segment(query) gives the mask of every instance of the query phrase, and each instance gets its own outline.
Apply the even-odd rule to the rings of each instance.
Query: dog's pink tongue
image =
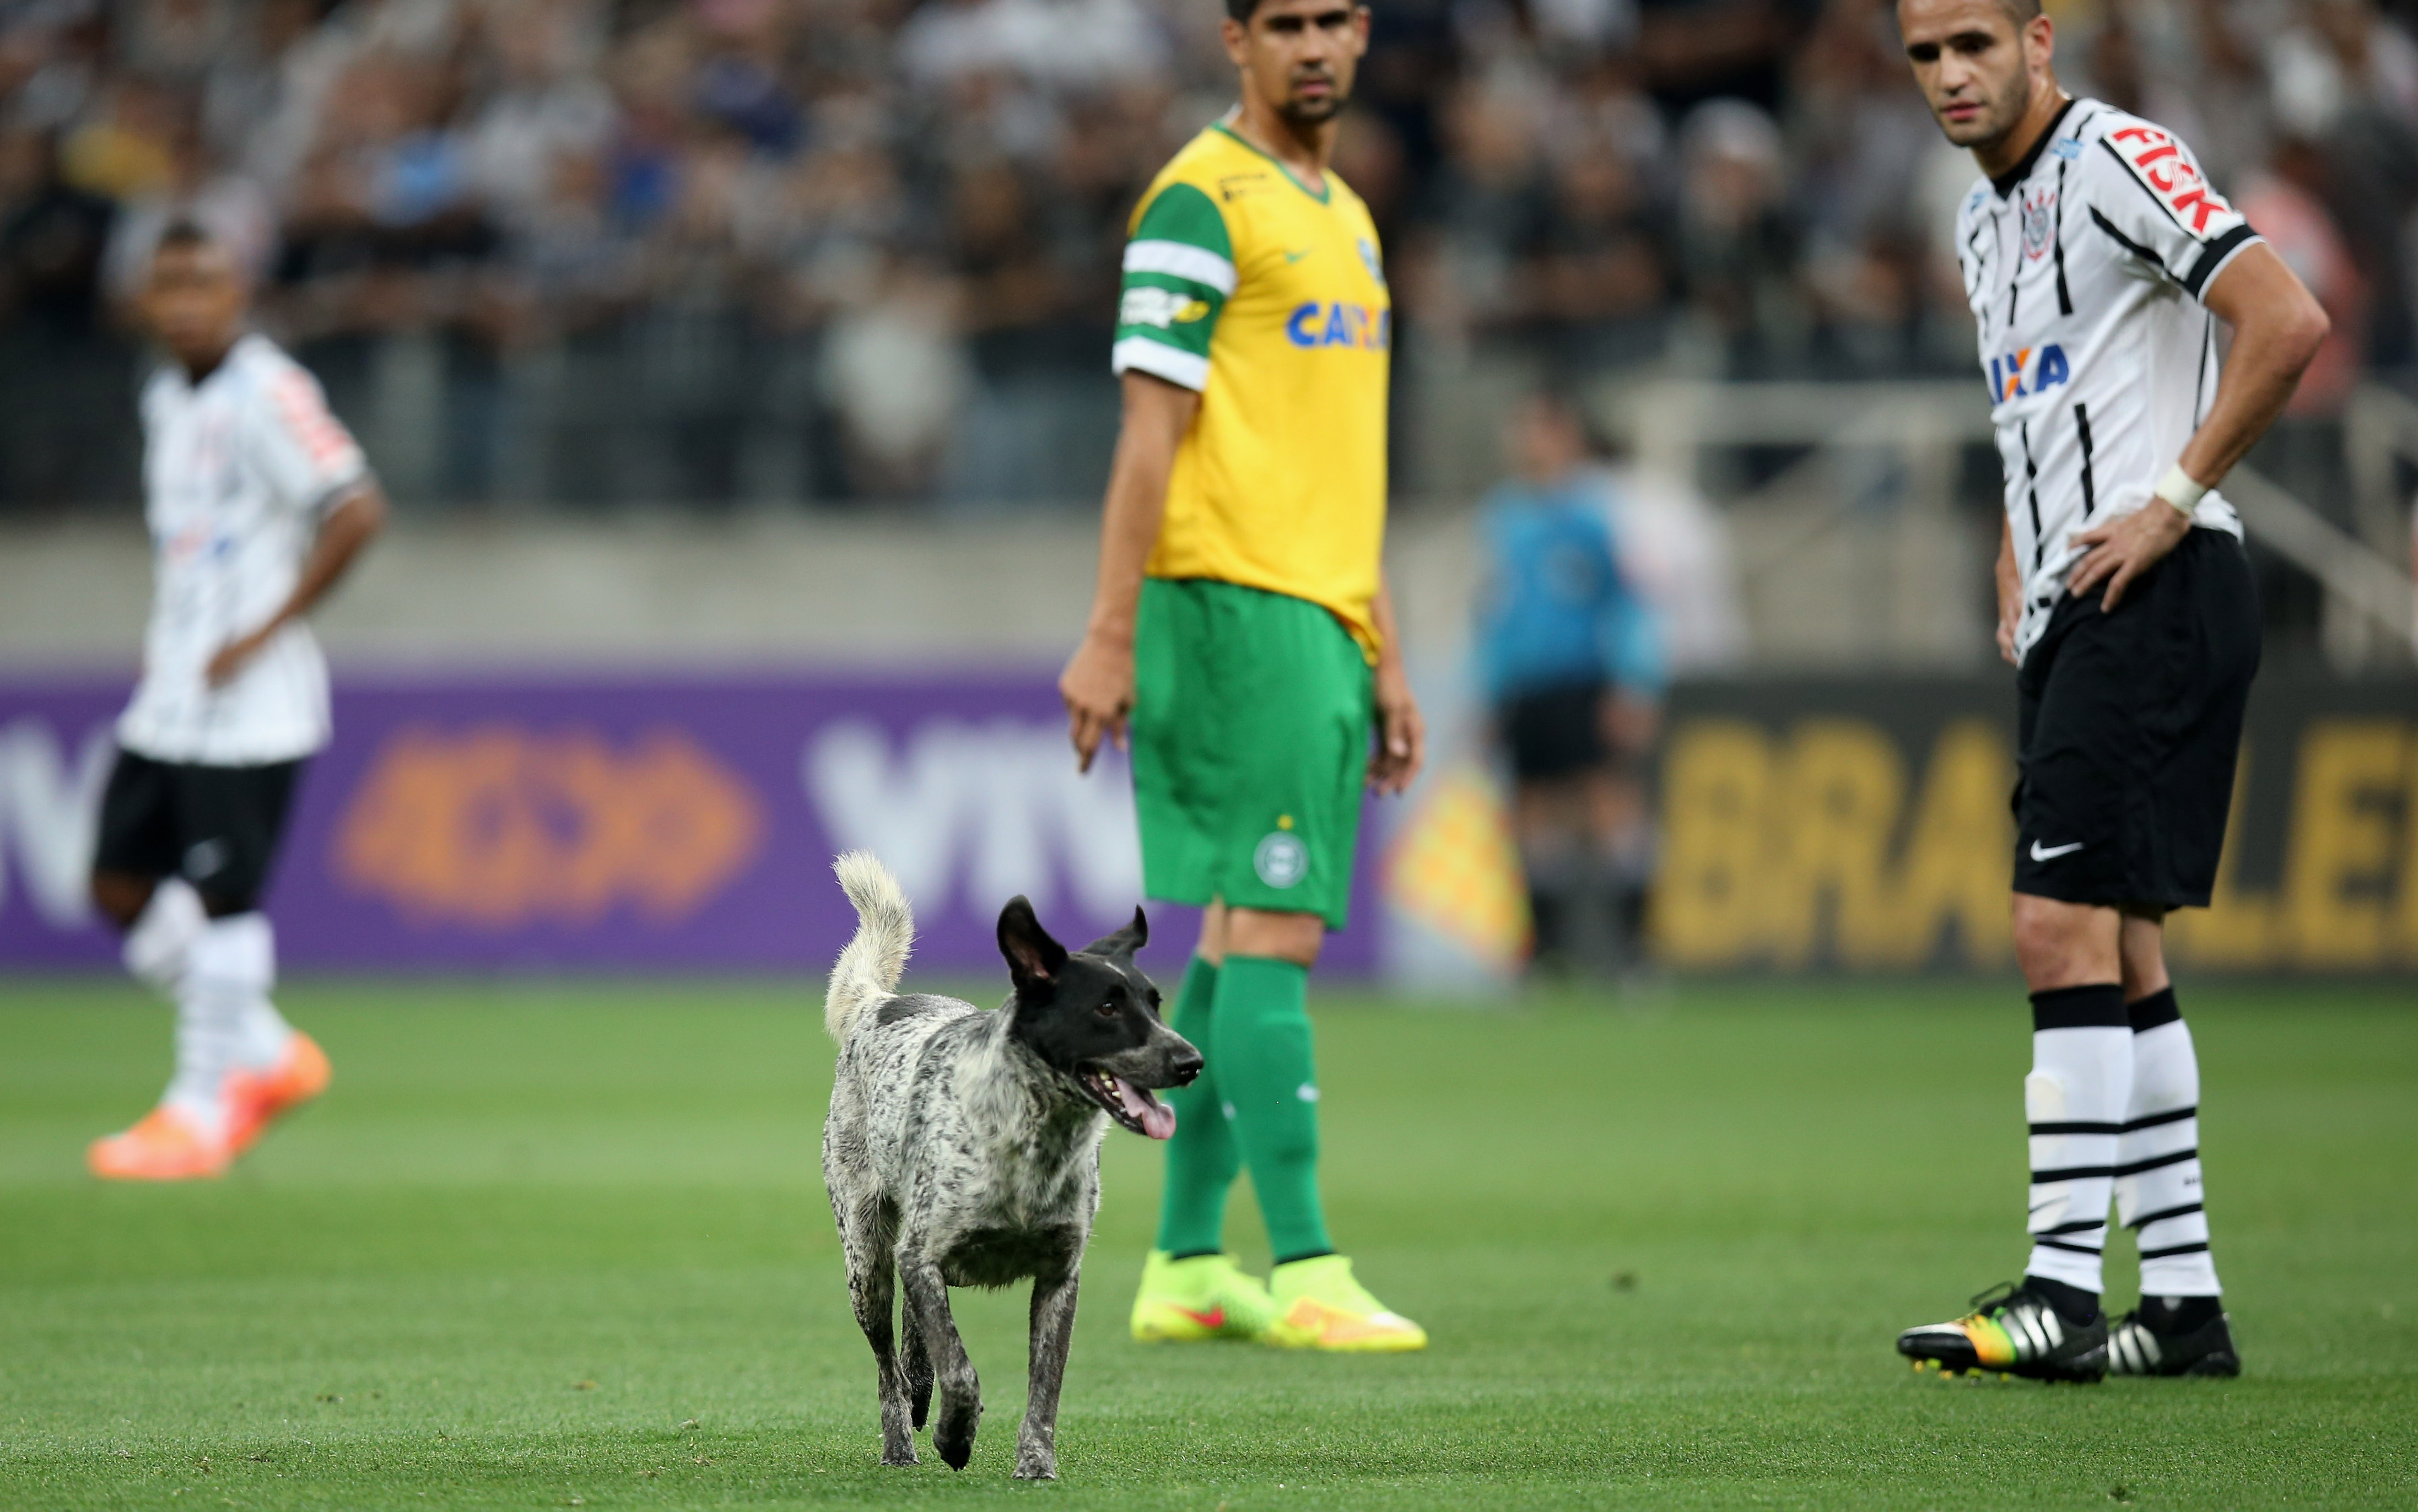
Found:
[[[1176,1127],[1177,1116],[1173,1107],[1155,1100],[1121,1078],[1112,1078],[1125,1111],[1139,1122],[1145,1135],[1151,1138],[1163,1140],[1171,1138]]]

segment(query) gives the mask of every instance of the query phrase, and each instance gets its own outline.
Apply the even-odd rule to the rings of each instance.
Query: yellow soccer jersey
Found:
[[[1322,196],[1221,123],[1200,133],[1156,177],[1135,212],[1126,247],[1112,368],[1145,372],[1201,392],[1201,409],[1175,459],[1161,533],[1146,570],[1153,577],[1214,579],[1291,595],[1324,605],[1342,620],[1373,661],[1379,642],[1371,609],[1379,586],[1386,496],[1386,418],[1392,313],[1373,223],[1363,203],[1329,170]]]

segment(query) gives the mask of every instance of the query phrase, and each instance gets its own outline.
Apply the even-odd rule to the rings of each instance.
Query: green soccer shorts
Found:
[[[1153,578],[1144,582],[1136,633],[1136,701],[1130,718],[1131,749],[1146,896],[1198,907],[1221,898],[1228,906],[1319,914],[1331,931],[1345,927],[1370,749],[1373,705],[1371,674],[1359,645],[1332,612],[1303,599],[1213,580]]]

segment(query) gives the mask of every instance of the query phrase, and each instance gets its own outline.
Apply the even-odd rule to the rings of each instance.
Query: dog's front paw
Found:
[[[932,1441],[934,1448],[952,1469],[962,1470],[970,1460],[981,1412],[980,1401],[960,1403],[944,1394],[939,1417],[933,1429]]]
[[[1028,1480],[1051,1480],[1057,1478],[1054,1422],[1034,1420],[1029,1416],[1019,1429],[1015,1478]]]
[[[912,1467],[920,1462],[912,1443],[901,1447],[885,1449],[880,1462],[885,1467]]]

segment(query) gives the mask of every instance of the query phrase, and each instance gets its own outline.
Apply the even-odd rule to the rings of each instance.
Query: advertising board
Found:
[[[335,743],[309,768],[268,906],[288,967],[378,970],[821,970],[845,940],[853,919],[828,869],[835,851],[864,846],[882,856],[917,903],[919,965],[985,974],[999,967],[994,922],[1009,896],[1027,893],[1053,931],[1079,944],[1128,921],[1142,889],[1127,768],[1113,749],[1087,778],[1076,772],[1052,678],[1042,674],[834,676],[787,673],[680,678],[544,676],[338,681]],[[115,951],[84,898],[94,824],[124,683],[77,679],[0,681],[0,967],[65,967],[113,962]],[[1148,965],[1178,970],[1197,916],[1158,909]],[[1366,970],[1374,955],[1371,901],[1360,898],[1354,926],[1329,946],[1337,966]]]
[[[1685,970],[1838,968],[1863,971],[2003,967],[2012,963],[2007,895],[2012,864],[2014,696],[2011,678],[1838,680],[1758,680],[1682,687],[1674,695],[1661,770],[1662,846],[1653,924],[1661,958]],[[2270,667],[2254,690],[2227,847],[2211,908],[2178,912],[2168,925],[2171,955],[2197,967],[2259,972],[2388,972],[2418,969],[2418,683],[2347,680]]]
[[[1122,924],[1142,893],[1128,771],[1113,749],[1089,778],[1075,773],[1051,679],[1042,672],[926,675],[528,676],[339,680],[336,744],[311,767],[268,904],[290,968],[353,970],[820,971],[851,923],[827,866],[837,849],[872,848],[899,874],[919,909],[918,964],[952,972],[991,972],[997,908],[1024,892],[1063,937],[1088,939]],[[1660,851],[1651,926],[1657,957],[1680,971],[2007,970],[2014,700],[2009,678],[1757,679],[1679,685],[1668,709],[1658,789]],[[2418,971],[2418,684],[2270,672],[2255,693],[2228,843],[2212,906],[2170,922],[2171,954],[2203,971],[2381,973]],[[1462,994],[1508,978],[1525,952],[1526,922],[1500,782],[1464,730],[1404,804],[1371,804],[1364,829],[1351,928],[1329,942],[1325,967]],[[0,969],[100,967],[115,957],[84,896],[92,832],[123,684],[106,679],[0,680]],[[1191,910],[1154,906],[1153,968],[1172,973],[1197,925]]]

